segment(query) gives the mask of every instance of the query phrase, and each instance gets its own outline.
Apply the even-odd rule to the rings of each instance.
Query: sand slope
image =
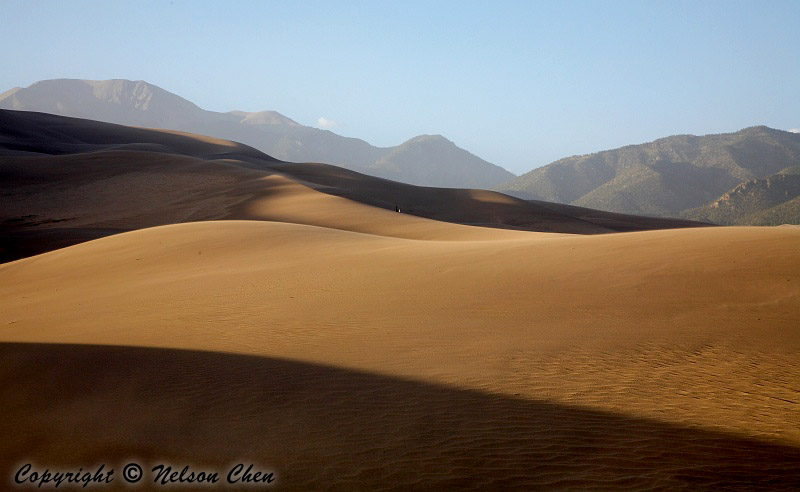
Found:
[[[21,448],[42,460],[57,458],[68,442],[82,458],[168,455],[176,459],[215,464],[253,453],[279,469],[285,484],[304,489],[332,480],[343,486],[463,485],[502,486],[660,486],[670,488],[763,483],[778,488],[797,484],[800,440],[798,410],[800,279],[800,229],[712,228],[594,236],[500,233],[495,240],[414,240],[302,225],[244,220],[171,225],[117,235],[0,266],[2,340],[26,345],[7,345],[3,373],[15,429],[2,454],[10,458]],[[63,397],[45,404],[31,397],[31,380],[49,389],[53,369]],[[145,431],[154,414],[169,433],[165,448],[162,433]],[[98,416],[111,413],[100,436],[89,431]],[[60,418],[45,426],[37,409],[43,405]],[[83,387],[99,370],[101,383],[87,392],[66,390]],[[139,350],[89,348],[98,345],[145,347]],[[45,361],[41,373],[25,369],[34,361]],[[74,351],[42,344],[76,344]],[[64,360],[69,371],[47,368]],[[179,354],[155,349],[189,350]]]

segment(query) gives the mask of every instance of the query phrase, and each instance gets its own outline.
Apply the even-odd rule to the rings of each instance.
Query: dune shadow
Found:
[[[275,471],[279,488],[300,490],[461,489],[631,489],[694,490],[711,488],[780,490],[800,488],[800,448],[697,428],[684,427],[635,417],[413,381],[332,367],[272,358],[181,350],[107,346],[0,343],[0,377],[2,381],[0,459],[7,484],[17,464],[26,460],[52,466],[86,466],[93,463],[121,463],[134,457],[144,464],[165,461],[223,468],[236,461],[257,462]]]

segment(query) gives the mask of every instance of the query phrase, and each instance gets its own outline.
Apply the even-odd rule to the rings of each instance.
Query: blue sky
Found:
[[[409,1],[325,2],[74,1],[0,0],[0,45],[4,47],[0,91],[50,78],[144,79],[212,111],[274,109],[306,125],[327,124],[335,132],[364,139],[377,146],[395,145],[421,133],[441,134],[479,156],[519,174],[562,157],[608,149],[680,133],[703,134],[725,132],[760,124],[782,129],[800,128],[800,1],[629,1],[413,2]]]

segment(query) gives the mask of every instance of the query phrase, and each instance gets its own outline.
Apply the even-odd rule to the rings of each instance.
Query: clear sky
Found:
[[[441,134],[479,156],[519,174],[562,157],[608,149],[680,133],[704,134],[726,132],[760,124],[782,129],[800,128],[800,1],[583,1],[368,1],[364,2],[326,1],[88,1],[0,0],[0,91],[50,78],[143,79],[213,111],[274,109],[303,124],[328,127],[341,135],[358,137],[380,146],[396,145],[420,133]]]

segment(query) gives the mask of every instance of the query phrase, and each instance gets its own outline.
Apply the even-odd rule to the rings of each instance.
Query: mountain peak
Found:
[[[743,129],[736,133],[745,134],[771,134],[782,131],[781,130],[777,130],[764,125],[758,125],[749,127]]]
[[[203,111],[192,103],[155,85],[142,80],[113,79],[100,81],[73,79],[51,79],[37,82],[24,89],[8,91],[0,99],[0,108],[47,112],[69,116],[86,117],[108,122],[163,127],[172,123],[178,115],[195,114]]]
[[[0,94],[0,101],[9,97],[13,96],[14,94],[22,89],[21,87],[15,87],[5,92],[1,93]]]
[[[248,112],[235,110],[228,113],[241,118],[240,123],[247,125],[286,125],[296,127],[302,126],[299,123],[275,111],[270,111]]]
[[[422,143],[444,143],[454,145],[454,143],[440,134],[431,135],[427,134],[423,134],[412,138],[406,141],[405,144]]]
[[[118,79],[98,81],[83,81],[92,87],[94,95],[99,99],[118,104],[126,104],[135,109],[145,111],[149,109],[154,98],[159,96],[163,97],[167,96],[168,92],[141,80],[133,81]]]

